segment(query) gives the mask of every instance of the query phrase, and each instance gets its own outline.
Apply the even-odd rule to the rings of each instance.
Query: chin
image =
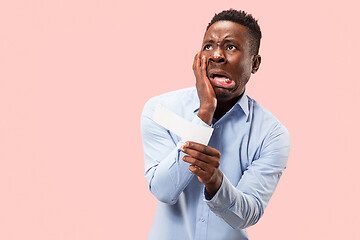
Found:
[[[242,95],[243,91],[240,92],[242,93],[236,94],[236,92],[229,90],[231,89],[226,89],[216,88],[215,91],[216,97],[218,101],[219,102],[223,102],[232,101],[236,100],[237,101],[241,95]]]
[[[219,91],[215,91],[216,97],[218,101],[227,101],[233,98],[232,94],[228,94],[230,93],[228,91],[224,92],[226,91],[221,91],[221,90]]]

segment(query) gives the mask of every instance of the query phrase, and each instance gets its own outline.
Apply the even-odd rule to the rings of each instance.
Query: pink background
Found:
[[[144,104],[150,97],[169,91],[195,85],[191,67],[194,55],[199,50],[205,28],[215,13],[231,7],[248,11],[258,18],[263,34],[261,49],[262,63],[259,72],[252,77],[248,86],[248,93],[281,120],[291,133],[292,149],[287,169],[262,219],[254,226],[248,229],[251,239],[360,239],[360,183],[359,170],[360,100],[359,56],[360,52],[359,5],[356,0],[324,1],[265,1],[137,1],[83,0],[71,1],[55,0],[13,1],[1,0],[0,5],[0,240],[79,240],[146,239],[156,208],[156,200],[149,192],[143,174],[144,170],[140,128],[140,115]]]

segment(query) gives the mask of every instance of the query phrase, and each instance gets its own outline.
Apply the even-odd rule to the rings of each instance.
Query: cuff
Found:
[[[213,124],[210,125],[210,126],[206,123],[202,121],[202,119],[197,116],[199,115],[195,115],[194,120],[193,118],[192,123],[196,123],[195,124],[210,128],[213,128]]]
[[[217,212],[221,212],[232,207],[235,202],[237,198],[237,190],[226,177],[227,176],[223,175],[223,180],[221,185],[219,189],[215,195],[210,199],[205,190],[204,194],[205,196],[204,200],[212,211]]]

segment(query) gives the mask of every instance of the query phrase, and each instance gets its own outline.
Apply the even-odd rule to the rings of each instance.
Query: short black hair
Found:
[[[260,27],[258,24],[258,20],[254,19],[252,15],[240,10],[228,9],[230,10],[225,10],[215,15],[207,26],[206,31],[210,28],[211,24],[212,25],[218,21],[227,20],[225,21],[230,21],[241,24],[241,25],[245,26],[248,30],[250,38],[250,47],[251,53],[255,55],[258,54],[260,45],[260,41],[262,36],[261,32]]]

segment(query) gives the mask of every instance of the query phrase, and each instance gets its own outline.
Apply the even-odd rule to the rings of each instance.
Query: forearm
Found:
[[[179,151],[179,145],[183,144],[179,141],[179,144],[163,159],[157,163],[148,167],[146,170],[145,177],[148,181],[150,190],[155,197],[160,201],[170,204],[176,203],[180,194],[185,188],[188,184],[191,179],[194,175],[188,170],[189,165],[183,161],[181,159],[184,154]]]
[[[255,197],[244,193],[235,188],[224,175],[222,184],[220,188],[213,198],[206,201],[211,211],[215,213],[219,217],[229,224],[232,228],[237,229],[241,229],[246,228],[255,224],[259,220],[263,213],[264,209],[260,201]]]
[[[199,109],[198,116],[202,121],[210,126],[211,126],[212,122],[212,121],[216,107],[216,104],[215,106],[211,105],[209,105],[206,107],[201,106]]]

